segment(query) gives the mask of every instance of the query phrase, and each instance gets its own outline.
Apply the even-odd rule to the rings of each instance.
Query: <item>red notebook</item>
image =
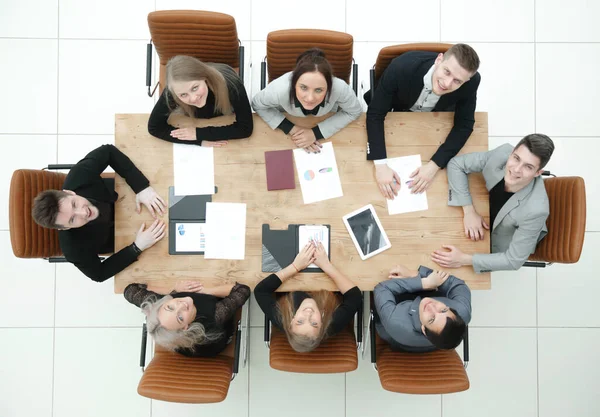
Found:
[[[265,151],[265,160],[267,180],[267,189],[270,190],[295,189],[295,180],[292,149],[287,150],[273,151]]]

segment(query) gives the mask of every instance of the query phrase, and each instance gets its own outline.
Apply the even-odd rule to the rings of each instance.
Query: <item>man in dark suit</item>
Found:
[[[32,215],[35,221],[43,227],[58,229],[60,247],[66,259],[77,267],[87,276],[97,282],[103,282],[136,261],[141,252],[152,246],[165,236],[165,222],[157,219],[156,214],[164,214],[166,205],[164,201],[149,184],[148,180],[126,155],[112,145],[104,145],[92,151],[72,168],[66,178],[62,190],[45,190],[36,197],[33,204]],[[142,224],[133,243],[102,261],[97,255],[114,252],[114,205],[119,195],[108,187],[100,176],[108,166],[112,167],[114,171],[124,179],[136,194],[137,213],[141,213],[141,205],[146,206],[156,220],[148,229]]]
[[[431,52],[417,51],[406,52],[393,60],[383,73],[375,89],[373,98],[369,103],[370,92],[364,95],[368,103],[367,120],[368,143],[367,148],[367,159],[375,161],[375,176],[382,195],[392,200],[400,188],[401,181],[397,173],[387,166],[384,130],[384,120],[389,111],[407,112],[454,111],[454,126],[444,142],[438,149],[427,164],[414,171],[411,175],[409,186],[414,194],[424,192],[431,184],[438,171],[445,168],[447,164],[463,147],[473,130],[477,91],[480,81],[480,76],[478,72],[479,59],[475,51],[467,44],[455,44],[444,54]]]

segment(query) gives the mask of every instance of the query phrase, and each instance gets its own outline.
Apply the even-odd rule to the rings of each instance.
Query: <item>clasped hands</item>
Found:
[[[322,243],[310,240],[311,241],[304,246],[297,255],[292,263],[295,269],[299,272],[306,268],[313,263],[322,269],[330,263],[327,253]]]
[[[422,278],[422,284],[424,290],[435,290],[440,286],[447,280],[450,275],[446,272],[438,270],[436,270],[426,277]],[[412,278],[418,276],[418,270],[412,270],[403,265],[397,265],[389,271],[388,279],[401,278]]]
[[[195,127],[186,127],[184,128],[179,128],[171,131],[170,135],[174,138],[185,141],[197,141],[197,133]],[[227,146],[228,141],[224,140],[212,141],[206,140],[202,140],[200,147],[222,147]]]
[[[295,125],[290,131],[288,135],[290,136],[296,147],[304,149],[307,153],[319,153],[322,146],[317,140],[314,133],[312,129],[302,128]]]

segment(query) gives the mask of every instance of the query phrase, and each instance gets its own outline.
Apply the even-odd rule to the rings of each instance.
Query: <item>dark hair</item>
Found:
[[[529,151],[540,159],[540,165],[538,169],[541,169],[545,167],[549,161],[552,155],[555,148],[553,142],[547,135],[534,133],[526,136],[518,142],[514,149],[516,150],[518,148],[522,145],[526,147]]]
[[[425,328],[425,335],[430,342],[439,349],[454,349],[461,343],[466,329],[466,325],[463,319],[459,315],[455,309],[450,308],[449,310],[454,314],[455,318],[447,317],[446,324],[440,333],[435,333]]]
[[[56,224],[56,219],[59,212],[59,205],[60,201],[68,196],[66,192],[59,190],[46,190],[37,195],[34,200],[31,213],[35,222],[42,227],[56,229],[61,229],[62,227]]]
[[[295,87],[298,80],[304,73],[317,71],[323,75],[326,81],[327,86],[326,99],[327,100],[331,93],[333,78],[333,71],[331,65],[325,57],[325,53],[320,48],[311,48],[299,55],[296,61],[296,66],[292,73],[290,88],[290,102],[293,103],[296,96],[295,91]]]
[[[444,55],[444,60],[448,59],[452,56],[454,56],[461,67],[467,71],[473,74],[478,70],[480,63],[479,57],[473,48],[466,44],[455,44],[446,51]]]

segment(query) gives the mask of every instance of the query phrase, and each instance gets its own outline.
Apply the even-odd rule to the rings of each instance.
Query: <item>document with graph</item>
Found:
[[[320,242],[322,243],[329,258],[329,228],[325,225],[300,225],[298,228],[298,253],[305,245],[311,241]],[[313,262],[307,268],[319,268]]]

